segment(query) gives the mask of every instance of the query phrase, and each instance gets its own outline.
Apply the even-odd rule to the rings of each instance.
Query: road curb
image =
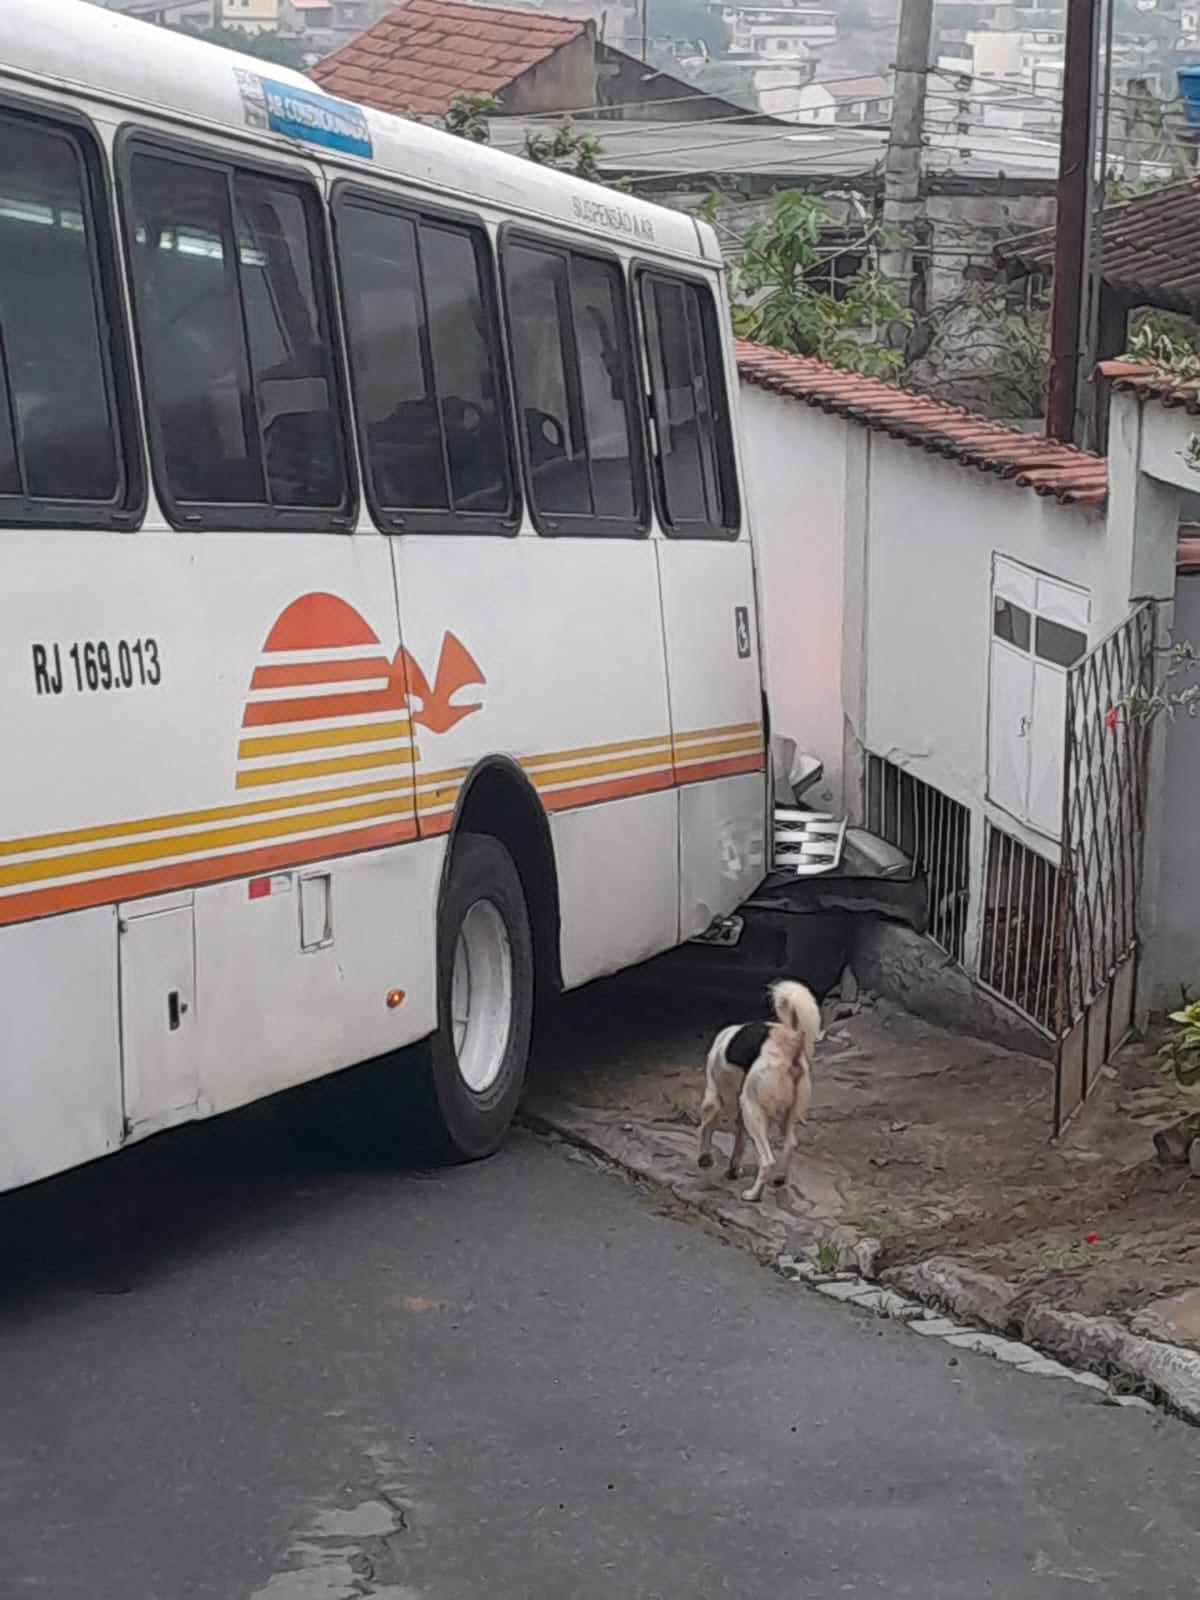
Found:
[[[830,1299],[905,1325],[922,1336],[939,1338],[957,1348],[992,1357],[1035,1376],[1067,1378],[1098,1393],[1110,1404],[1152,1408],[1147,1402],[1162,1406],[1193,1424],[1200,1424],[1200,1353],[1132,1333],[1114,1320],[1064,1311],[1044,1300],[1027,1298],[1011,1283],[939,1255],[883,1271],[879,1284],[852,1272],[822,1273],[809,1257],[799,1253],[777,1220],[742,1202],[707,1192],[697,1180],[682,1182],[659,1171],[651,1155],[641,1153],[622,1138],[606,1140],[569,1115],[543,1107],[523,1107],[520,1120],[529,1130],[579,1149],[681,1207],[785,1277]]]
[[[1071,1366],[1097,1374],[1124,1391],[1141,1394],[1194,1423],[1200,1423],[1200,1352],[1133,1333],[1115,1320],[1061,1310],[1044,1299],[1025,1299],[1012,1284],[941,1257],[885,1271],[883,1281],[923,1302],[951,1312],[957,1318],[973,1321],[1004,1336],[1014,1332],[1027,1342]]]

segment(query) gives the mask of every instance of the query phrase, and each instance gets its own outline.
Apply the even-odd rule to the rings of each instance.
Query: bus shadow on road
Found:
[[[361,1097],[360,1068],[333,1079],[293,1090],[245,1109],[164,1132],[93,1163],[0,1197],[0,1317],[27,1299],[63,1291],[108,1294],[126,1294],[184,1258],[247,1243],[255,1235],[295,1222],[386,1177],[409,1179],[429,1174],[412,1152],[398,1145],[391,1161],[384,1161],[377,1138],[356,1143],[347,1133],[347,1119],[337,1115],[343,1101],[358,1114]]]

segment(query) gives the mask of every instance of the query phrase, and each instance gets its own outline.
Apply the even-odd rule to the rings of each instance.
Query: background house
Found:
[[[1200,645],[1200,539],[1181,531],[1180,510],[1196,473],[1186,465],[1200,389],[1158,385],[1138,370],[1118,369],[1108,460],[814,361],[742,344],[738,352],[746,482],[761,574],[765,658],[775,731],[825,763],[825,783],[814,803],[850,815],[914,855],[929,878],[931,933],[954,964],[1073,1062],[1079,1087],[1103,1057],[1110,1019],[1132,1004],[1135,974],[1143,1006],[1177,998],[1180,983],[1200,984],[1200,857],[1182,824],[1194,811],[1200,768],[1200,718],[1141,723],[1126,702],[1162,668],[1152,649],[1172,625]],[[1070,924],[1078,1005],[1067,996],[1065,1035],[1055,986],[1057,929]]]
[[[607,123],[630,112],[649,123],[725,117],[754,121],[743,109],[631,56],[601,40],[590,17],[551,15],[533,10],[469,4],[458,0],[405,0],[350,42],[311,68],[311,76],[329,93],[396,114],[437,115],[446,111],[457,94],[488,94],[498,98],[500,117],[544,116],[549,113],[584,113],[581,132],[591,120]]]

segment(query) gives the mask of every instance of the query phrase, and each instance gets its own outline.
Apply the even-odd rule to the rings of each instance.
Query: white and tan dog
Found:
[[[722,1030],[713,1041],[706,1063],[706,1083],[699,1132],[698,1166],[711,1167],[713,1133],[719,1124],[734,1126],[734,1142],[727,1176],[736,1180],[748,1135],[755,1148],[759,1170],[743,1199],[759,1201],[768,1178],[776,1185],[785,1184],[801,1126],[806,1122],[812,1092],[811,1066],[813,1049],[822,1032],[821,1013],[815,997],[805,985],[789,979],[774,983],[770,992],[776,1021],[733,1025]],[[774,1159],[771,1135],[782,1140],[779,1160]]]

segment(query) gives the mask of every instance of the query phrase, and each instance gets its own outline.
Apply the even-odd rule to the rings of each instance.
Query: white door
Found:
[[[680,793],[680,934],[687,939],[736,906],[760,884],[766,869],[766,774],[762,696],[751,545],[739,511],[730,404],[722,356],[717,306],[710,285],[657,269],[637,275],[636,290],[647,355],[659,512],[663,535],[657,546],[663,603],[675,781]]]
[[[997,557],[994,566],[990,668],[988,790],[992,802],[1045,835],[1057,838],[1061,825],[1067,672],[1086,652],[1090,602],[1088,593]]]
[[[715,917],[730,913],[758,887],[765,874],[766,777],[762,721],[763,709],[755,616],[751,548],[746,538],[731,543],[665,538],[658,543],[671,708],[675,781],[679,787],[680,869],[680,936],[687,939],[703,931]]]
[[[1061,829],[1066,700],[1066,671],[1036,659],[1032,665],[1032,714],[1029,744],[1029,771],[1027,819],[1040,832],[1057,837]]]
[[[1015,816],[1023,817],[1026,811],[1030,768],[1030,731],[1033,703],[1033,667],[1029,655],[993,637],[991,648],[989,720],[989,795],[994,803]]]
[[[128,1133],[145,1133],[183,1119],[197,1104],[199,1079],[196,1045],[195,987],[195,946],[192,896],[188,892],[167,909],[143,911],[135,907],[119,907],[121,1023],[125,1118]]]
[[[415,748],[418,832],[426,838],[449,831],[464,785],[479,762],[500,755],[519,765],[548,815],[558,865],[563,977],[572,986],[674,944],[678,929],[678,844],[658,571],[643,485],[643,449],[623,271],[617,260],[524,234],[507,234],[499,253],[508,314],[525,509],[505,423],[510,410],[501,344],[491,243],[482,226],[375,195],[346,194],[335,208],[348,332],[356,372],[367,497],[381,526],[390,529]]]

